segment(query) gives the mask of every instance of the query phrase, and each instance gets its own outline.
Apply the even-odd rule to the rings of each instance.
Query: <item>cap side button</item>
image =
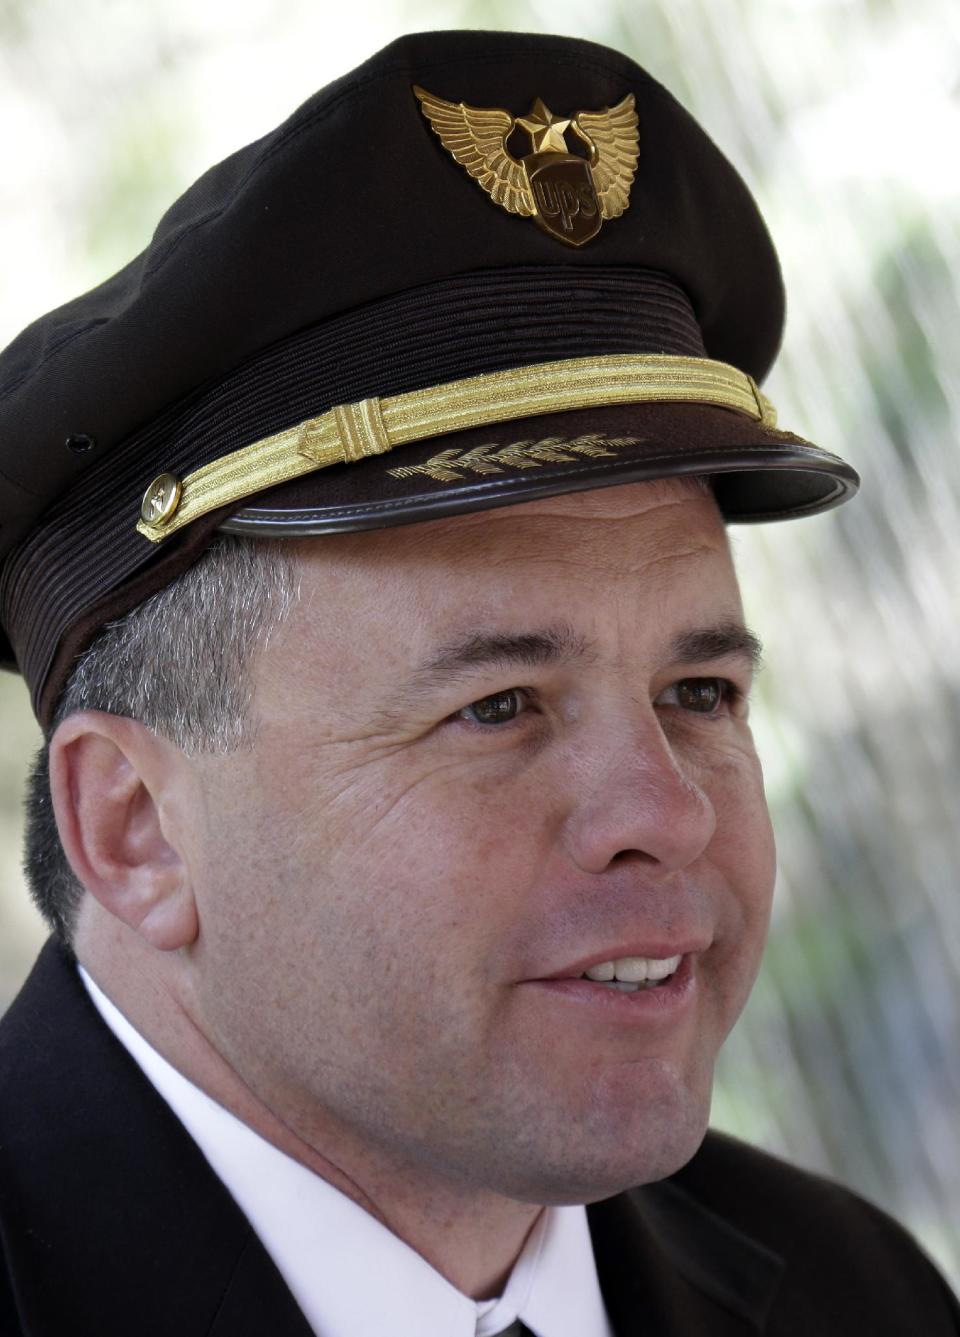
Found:
[[[174,515],[179,505],[182,493],[182,483],[174,474],[164,473],[155,478],[145,492],[141,507],[141,519],[146,524],[163,525]]]

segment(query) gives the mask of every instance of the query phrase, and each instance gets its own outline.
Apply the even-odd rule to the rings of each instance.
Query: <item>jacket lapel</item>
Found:
[[[587,1208],[601,1290],[616,1337],[693,1337],[698,1333],[713,1337],[747,1337],[764,1331],[783,1270],[783,1259],[703,1207],[691,1194],[668,1180],[627,1192]]]
[[[237,1260],[236,1266],[206,1337],[275,1337],[313,1337],[313,1333],[279,1273],[252,1230]]]

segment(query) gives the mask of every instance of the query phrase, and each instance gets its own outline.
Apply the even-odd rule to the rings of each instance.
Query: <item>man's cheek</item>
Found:
[[[391,844],[395,854],[406,848],[424,847],[438,854],[451,849],[461,852],[489,850],[508,832],[519,830],[519,813],[525,810],[529,818],[536,809],[526,804],[508,775],[458,759],[446,760],[399,759],[386,770],[356,774],[330,805],[330,816],[353,829],[355,838],[372,847],[384,842]]]

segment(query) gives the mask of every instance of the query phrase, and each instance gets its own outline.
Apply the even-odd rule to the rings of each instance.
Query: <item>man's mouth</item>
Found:
[[[632,992],[655,988],[671,978],[680,966],[682,954],[665,958],[653,958],[628,956],[592,965],[579,976],[607,988],[623,992]]]

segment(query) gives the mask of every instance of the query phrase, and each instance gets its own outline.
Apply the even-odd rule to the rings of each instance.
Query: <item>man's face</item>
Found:
[[[255,665],[255,744],[237,755],[199,759],[202,793],[187,856],[199,907],[200,935],[192,949],[200,1024],[255,1092],[298,1131],[329,1145],[369,1149],[381,1165],[535,1203],[591,1201],[671,1172],[693,1154],[706,1126],[714,1060],[755,978],[767,924],[775,863],[760,771],[741,701],[751,677],[738,592],[722,522],[713,499],[679,483],[622,486],[401,528],[308,541],[299,547],[303,598]],[[683,958],[671,979],[632,993],[577,978],[590,964],[627,957]]]

